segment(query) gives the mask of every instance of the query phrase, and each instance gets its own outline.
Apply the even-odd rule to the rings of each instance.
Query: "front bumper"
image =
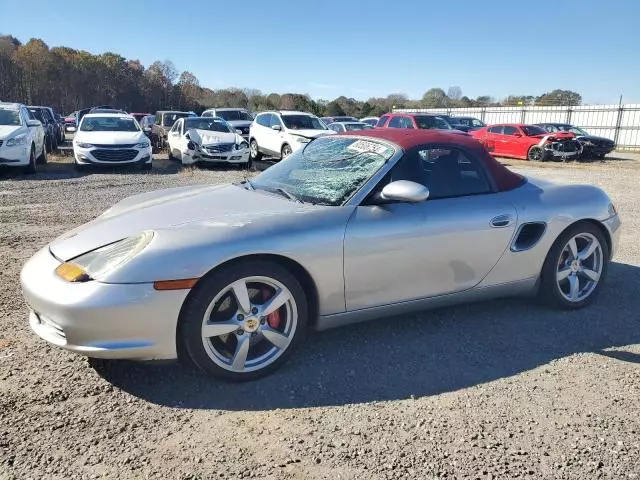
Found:
[[[109,359],[162,360],[177,358],[176,333],[178,315],[189,290],[155,291],[152,284],[108,284],[92,281],[81,283],[69,283],[58,277],[54,271],[60,263],[45,246],[24,265],[21,275],[21,281],[24,298],[29,308],[29,323],[34,332],[49,343],[85,356]]]
[[[583,152],[585,156],[594,155],[606,155],[610,153],[615,149],[615,145],[611,146],[606,146],[592,145],[582,144],[583,148]]]
[[[209,163],[247,164],[250,159],[250,152],[248,148],[241,150],[233,150],[229,152],[222,152],[214,154],[210,154],[202,151],[184,150],[182,157],[182,165],[188,165],[193,164],[198,162]]]
[[[106,160],[97,158],[93,152],[97,150],[103,150],[105,149],[91,148],[85,149],[74,146],[74,155],[76,163],[82,165],[131,165],[148,163],[152,163],[152,151],[151,147],[138,149],[134,148],[127,148],[122,150],[138,150],[135,156],[131,158],[112,160]],[[108,149],[112,152],[115,152],[119,149]]]
[[[4,144],[0,149],[0,165],[15,166],[25,166],[29,164],[30,158],[30,152],[27,146],[23,145],[8,147]]]

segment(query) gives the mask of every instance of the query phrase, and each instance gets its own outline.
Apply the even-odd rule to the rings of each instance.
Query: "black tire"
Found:
[[[35,174],[37,171],[37,159],[35,151],[35,145],[32,144],[30,152],[30,158],[29,163],[28,165],[24,167],[24,173],[27,174]]]
[[[180,314],[178,330],[178,349],[183,358],[188,358],[200,369],[219,378],[232,381],[246,381],[264,377],[279,368],[290,357],[305,338],[308,320],[308,306],[305,292],[296,278],[287,269],[275,262],[260,260],[245,260],[212,272],[199,281],[187,298]],[[230,284],[240,279],[257,276],[274,279],[284,285],[291,293],[296,305],[298,313],[296,328],[291,340],[285,350],[271,363],[258,370],[243,372],[235,372],[224,368],[215,363],[207,353],[201,334],[203,320],[208,307],[217,295]]]
[[[51,153],[53,150],[53,144],[52,140],[48,134],[45,137],[45,142],[47,153]]]
[[[257,161],[261,160],[262,156],[263,156],[259,149],[258,143],[255,139],[251,139],[250,144],[250,156],[251,160]]]
[[[290,145],[286,144],[284,144],[281,149],[281,160],[285,159],[287,157],[293,153],[291,148]]]
[[[46,150],[46,147],[43,141],[43,145],[42,150],[40,155],[38,156],[37,161],[40,164],[47,164],[48,158]]]
[[[247,162],[243,164],[239,164],[239,168],[241,169],[250,170],[252,166],[252,161],[251,156]]]
[[[540,287],[538,294],[540,300],[548,306],[557,309],[572,310],[582,308],[594,300],[605,281],[610,259],[609,247],[606,239],[599,227],[589,222],[578,222],[567,228],[555,241],[548,253],[541,272]],[[592,234],[600,244],[603,256],[602,269],[598,282],[592,292],[584,300],[577,302],[571,302],[564,297],[556,279],[557,269],[562,259],[563,250],[571,238],[582,233]]]
[[[527,154],[527,159],[530,161],[546,161],[546,152],[543,147],[538,145],[534,145],[530,147],[530,148]]]
[[[172,161],[176,160],[176,157],[173,156],[172,150],[169,146],[168,151],[168,160]]]

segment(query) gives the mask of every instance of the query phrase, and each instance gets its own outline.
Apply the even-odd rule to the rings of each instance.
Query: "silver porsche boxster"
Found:
[[[202,369],[226,379],[245,380],[259,377],[279,368],[300,344],[308,329],[324,329],[373,318],[461,302],[511,295],[537,295],[550,306],[568,309],[581,308],[593,300],[603,283],[620,235],[620,220],[610,199],[600,188],[584,185],[560,185],[522,177],[493,160],[478,142],[464,134],[430,130],[381,129],[319,138],[251,180],[236,184],[177,188],[138,195],[119,202],[96,219],[65,234],[35,254],[22,269],[21,280],[33,331],[50,343],[87,356],[111,359],[189,359]]]

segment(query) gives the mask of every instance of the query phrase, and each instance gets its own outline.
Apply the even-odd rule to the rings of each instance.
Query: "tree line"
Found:
[[[32,39],[24,44],[11,35],[0,35],[0,101],[14,101],[32,105],[51,106],[63,114],[92,105],[112,105],[130,112],[154,112],[159,109],[174,109],[199,112],[212,107],[240,107],[255,111],[274,109],[286,109],[307,111],[322,116],[327,115],[378,116],[397,108],[442,108],[510,105],[580,105],[582,101],[580,93],[557,89],[539,96],[525,95],[512,95],[501,101],[487,95],[473,99],[463,95],[460,87],[452,86],[446,92],[440,88],[430,88],[419,100],[410,100],[406,94],[396,93],[363,101],[341,96],[333,100],[313,100],[309,95],[300,93],[264,94],[260,90],[232,88],[214,90],[200,85],[196,76],[187,70],[179,74],[172,61],[156,61],[146,68],[137,60],[130,60],[110,51],[99,55],[66,47],[50,47],[40,39]]]

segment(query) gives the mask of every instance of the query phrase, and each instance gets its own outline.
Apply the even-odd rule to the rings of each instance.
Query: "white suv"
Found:
[[[303,147],[314,139],[319,137],[337,133],[328,129],[318,117],[309,113],[293,111],[271,111],[257,114],[250,128],[250,151],[252,160],[259,160],[263,154],[270,156],[278,157],[282,159]]]

